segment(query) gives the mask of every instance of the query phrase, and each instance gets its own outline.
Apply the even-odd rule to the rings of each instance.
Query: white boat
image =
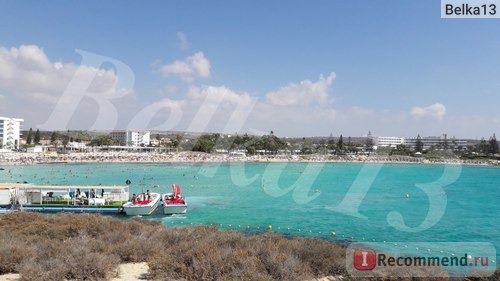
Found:
[[[132,216],[145,215],[149,215],[153,213],[158,206],[160,201],[160,194],[158,193],[150,193],[150,199],[145,198],[147,199],[142,198],[128,202],[123,205],[123,209],[127,216],[128,215]]]
[[[127,201],[129,196],[125,186],[94,186],[54,185],[37,185],[29,183],[0,183],[0,213],[4,213],[3,209],[12,210],[21,210],[34,212],[51,213],[63,212],[80,213],[92,213],[115,214],[122,213],[122,204]]]
[[[181,192],[180,186],[173,184],[172,187],[172,192],[170,193],[163,194],[162,199],[163,197],[163,210],[164,214],[168,215],[177,214],[182,214],[187,212],[187,204],[184,198],[182,197]]]

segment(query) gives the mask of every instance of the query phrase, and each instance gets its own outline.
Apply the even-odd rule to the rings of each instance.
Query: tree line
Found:
[[[258,136],[245,134],[241,135],[225,136],[217,133],[209,134],[203,134],[198,137],[189,137],[184,134],[169,135],[168,141],[161,143],[162,146],[182,151],[196,151],[210,153],[218,151],[243,151],[250,155],[263,152],[267,154],[276,154],[283,151],[291,151],[303,154],[330,154],[341,155],[345,154],[373,153],[374,140],[370,132],[366,138],[345,138],[342,134],[338,137],[320,138],[280,138],[272,131],[266,135]],[[499,153],[499,145],[494,133],[487,142],[483,137],[478,144],[470,144],[465,147],[457,147],[453,140],[445,139],[440,143],[425,150],[422,140],[418,134],[414,148],[402,144],[392,148],[379,148],[377,153],[387,153],[391,155],[404,155],[415,156],[417,152],[423,154],[435,151],[451,150],[458,156],[471,158],[483,156],[492,156]],[[61,146],[65,148],[69,142],[85,142],[91,146],[120,145],[108,135],[90,133],[85,131],[49,132],[42,132],[38,129],[34,132],[31,127],[26,136],[26,146],[39,145],[41,140],[50,138],[50,143],[56,147]],[[154,137],[159,141],[163,139],[159,133]]]

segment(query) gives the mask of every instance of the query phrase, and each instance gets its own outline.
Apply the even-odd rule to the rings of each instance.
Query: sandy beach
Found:
[[[143,152],[93,152],[61,154],[51,153],[33,153],[11,152],[0,153],[0,165],[24,165],[50,163],[152,163],[178,163],[187,162],[191,163],[196,162],[351,162],[374,163],[395,163],[448,164],[487,165],[499,165],[498,161],[480,160],[440,159],[430,160],[420,157],[401,156],[395,155],[391,156],[375,155],[342,155],[344,156],[315,154],[307,155],[255,155],[243,157],[237,157],[226,154],[221,154],[194,152],[165,153]]]
[[[139,263],[128,263],[122,264],[117,268],[118,273],[118,277],[111,279],[111,281],[132,281],[147,280],[148,268],[146,261]],[[0,275],[0,281],[15,281],[20,280],[20,275],[11,273],[12,274],[8,274]]]
[[[110,280],[112,281],[135,281],[148,280],[147,276],[149,267],[145,261],[140,263],[129,263],[121,264],[118,269],[118,276]],[[20,280],[20,274],[5,274],[0,276],[0,281],[16,281]],[[341,276],[326,276],[328,277],[313,279],[309,281],[334,281],[341,280],[344,278]]]

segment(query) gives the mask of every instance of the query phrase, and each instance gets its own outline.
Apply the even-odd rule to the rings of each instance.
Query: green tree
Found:
[[[113,144],[113,139],[109,136],[99,136],[91,141],[90,144],[92,146],[108,146]]]
[[[490,137],[489,144],[489,152],[493,155],[499,152],[499,145],[496,138],[495,134],[494,133],[492,137]]]
[[[334,141],[333,137],[330,137],[328,140],[327,145],[327,149],[332,150],[334,150],[336,148],[335,143],[335,139]]]
[[[51,138],[50,140],[52,145],[56,144],[57,140],[58,140],[58,136],[57,132],[54,131],[53,133],[52,131]]]
[[[490,150],[490,146],[488,142],[483,137],[480,142],[477,146],[478,146],[478,151],[484,154],[488,154]]]
[[[365,143],[365,144],[367,151],[372,151],[373,149],[374,142],[373,141],[373,137],[371,133],[371,131],[369,131],[367,135],[367,139]]]
[[[344,149],[344,145],[343,138],[342,134],[341,134],[338,140],[337,144],[337,148],[342,151]]]
[[[196,142],[194,146],[193,145],[192,151],[197,151],[209,153],[212,152],[220,136],[219,134],[214,134],[210,135],[206,134],[201,136],[196,140]]]
[[[254,145],[251,145],[246,148],[247,149],[247,153],[250,155],[254,155],[256,153],[256,149]]]
[[[419,134],[417,136],[415,150],[417,152],[422,152],[423,150],[423,143]]]
[[[262,149],[270,152],[274,154],[276,154],[278,150],[281,150],[287,148],[287,143],[283,140],[273,134],[269,135],[265,135],[261,137],[257,144],[258,149]]]
[[[66,151],[66,149],[69,142],[70,138],[68,135],[64,135],[66,136],[63,136],[62,143],[64,150],[65,153]]]
[[[410,150],[407,146],[403,144],[400,144],[396,146],[396,148],[391,150],[390,155],[412,155],[411,151]]]
[[[181,143],[183,139],[183,136],[181,134],[177,134],[176,137],[175,141],[174,139],[174,144],[172,145],[176,148],[179,147],[179,146]]]
[[[91,141],[92,138],[88,132],[79,132],[78,134],[78,138],[79,142],[87,141]]]
[[[26,143],[29,145],[33,144],[32,143],[33,135],[33,131],[31,127],[28,133]]]
[[[41,139],[40,134],[40,132],[38,128],[36,132],[35,131],[34,139],[34,143],[36,144],[40,144]]]

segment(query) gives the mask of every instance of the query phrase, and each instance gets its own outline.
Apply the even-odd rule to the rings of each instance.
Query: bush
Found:
[[[186,228],[167,228],[157,222],[132,219],[127,221],[99,215],[75,214],[64,214],[48,215],[24,212],[16,212],[0,216],[0,274],[15,272],[21,273],[21,280],[108,280],[117,274],[117,266],[124,262],[147,262],[149,267],[149,277],[158,280],[309,280],[319,277],[342,275],[346,280],[350,280],[345,267],[345,247],[324,240],[300,238],[289,239],[272,232],[250,236],[234,231],[219,231],[216,227],[198,226]],[[497,280],[499,275],[498,269],[494,276],[486,278],[474,278],[469,280]],[[413,271],[408,271],[407,276],[396,280],[419,280],[411,277]],[[381,276],[379,280],[384,280],[389,276]]]

